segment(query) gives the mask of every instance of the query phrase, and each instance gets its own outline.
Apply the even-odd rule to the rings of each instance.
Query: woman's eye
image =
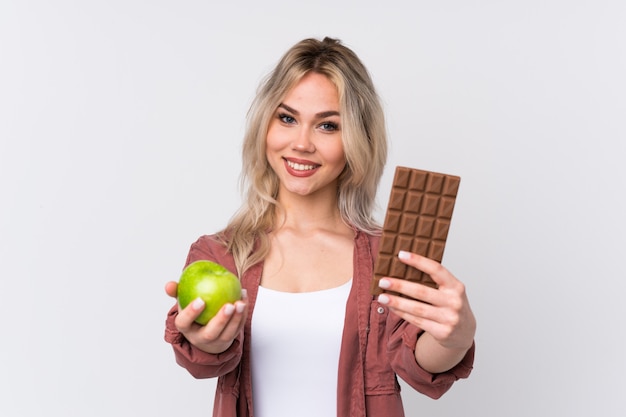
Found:
[[[279,114],[279,116],[278,116],[281,121],[287,124],[290,124],[295,123],[295,119],[292,117],[288,115],[284,114]]]
[[[338,126],[336,123],[330,122],[325,122],[320,125],[320,128],[325,131],[334,131],[338,130]]]

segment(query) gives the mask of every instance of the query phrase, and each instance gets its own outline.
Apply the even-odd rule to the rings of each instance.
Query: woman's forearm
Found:
[[[428,333],[423,333],[418,339],[416,344],[415,355],[418,364],[425,370],[431,373],[440,373],[448,371],[458,364],[465,356],[471,345],[466,348],[447,348],[441,345]]]

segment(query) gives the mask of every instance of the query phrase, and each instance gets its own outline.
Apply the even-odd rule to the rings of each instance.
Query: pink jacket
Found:
[[[416,390],[432,398],[438,398],[446,392],[457,379],[468,377],[472,369],[474,356],[474,345],[457,366],[445,373],[432,374],[422,369],[415,360],[414,349],[421,330],[409,324],[392,314],[370,294],[370,285],[373,274],[373,264],[379,238],[357,231],[355,239],[353,283],[347,303],[339,365],[337,396],[338,400],[337,417],[387,416],[392,417],[403,417],[404,413],[396,376],[400,377]],[[244,330],[227,351],[217,355],[208,354],[192,346],[175,328],[174,321],[178,311],[177,306],[172,307],[166,321],[165,340],[173,346],[177,363],[188,370],[195,378],[205,378],[218,377],[213,417],[253,417],[253,413],[250,361],[250,325],[262,270],[262,264],[256,264],[241,277],[242,286],[247,289],[250,309]],[[201,259],[212,260],[223,265],[231,271],[236,271],[233,258],[213,236],[201,236],[191,247],[186,264]]]

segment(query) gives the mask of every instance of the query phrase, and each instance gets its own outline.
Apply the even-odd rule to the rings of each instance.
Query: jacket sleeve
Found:
[[[443,373],[433,374],[420,367],[415,358],[415,349],[417,340],[423,331],[399,318],[395,314],[391,314],[387,317],[390,322],[388,328],[392,329],[388,342],[388,349],[391,365],[395,372],[399,376],[412,387],[418,391],[434,399],[440,398],[444,393],[448,391],[455,381],[462,378],[467,378],[472,371],[474,358],[475,344],[470,348],[463,359],[453,368]]]
[[[168,312],[165,325],[165,341],[171,344],[173,348],[176,362],[196,378],[208,378],[221,376],[231,371],[237,367],[241,359],[243,347],[243,330],[237,337],[232,344],[226,351],[219,354],[209,354],[197,348],[188,341],[177,329],[174,322],[178,312],[178,307],[176,303]],[[197,260],[211,260],[221,264],[233,272],[234,265],[226,252],[217,241],[214,236],[203,236],[191,246],[185,266]]]

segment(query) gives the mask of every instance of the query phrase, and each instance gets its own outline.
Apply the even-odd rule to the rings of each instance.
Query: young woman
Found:
[[[180,311],[175,304],[167,316],[165,340],[172,344],[177,362],[197,378],[218,377],[213,416],[344,416],[404,416],[397,376],[425,395],[438,399],[457,379],[468,377],[473,366],[475,321],[465,293],[464,285],[439,263],[406,251],[397,254],[405,264],[429,273],[439,286],[435,289],[398,279],[383,278],[379,286],[406,297],[385,293],[375,298],[369,292],[381,229],[371,217],[378,184],[386,161],[387,143],[383,111],[368,72],[356,55],[337,40],[326,38],[321,41],[309,38],[293,45],[262,84],[251,108],[243,149],[243,182],[248,189],[243,205],[222,232],[200,237],[191,247],[186,264],[201,259],[214,260],[239,275],[245,295],[240,301],[227,305],[204,327],[193,322],[205,306],[200,299]],[[176,297],[176,282],[166,284],[166,294]]]

